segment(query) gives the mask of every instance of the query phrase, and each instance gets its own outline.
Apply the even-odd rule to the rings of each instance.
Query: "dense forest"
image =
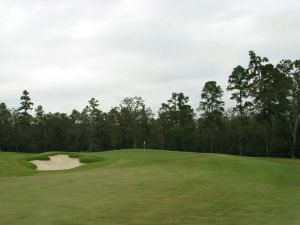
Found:
[[[145,103],[141,97],[127,97],[122,100],[119,106],[113,107],[107,112],[101,111],[98,100],[94,98],[90,99],[86,107],[81,111],[73,110],[71,114],[61,113],[45,113],[41,104],[35,108],[28,91],[24,90],[20,100],[20,107],[16,109],[9,109],[5,103],[0,103],[0,151],[42,152],[55,150],[70,151],[99,151],[117,149],[142,148],[224,153],[257,156],[274,156],[295,157],[300,155],[298,130],[300,109],[300,60],[282,60],[276,65],[271,64],[268,58],[257,56],[253,51],[249,51],[249,63],[246,67],[240,66],[235,67],[229,76],[227,90],[231,93],[231,97],[236,103],[235,107],[226,109],[222,99],[224,91],[215,81],[207,81],[202,90],[198,109],[193,109],[189,104],[189,98],[182,93],[173,93],[167,102],[162,103],[156,117],[153,112]]]

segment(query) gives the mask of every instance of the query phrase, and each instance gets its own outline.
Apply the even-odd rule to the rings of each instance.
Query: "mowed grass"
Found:
[[[67,225],[71,224],[132,225],[207,225],[211,224],[218,225],[282,225],[286,224],[293,225],[300,225],[300,162],[296,160],[287,160],[241,157],[224,155],[145,150],[122,150],[97,153],[72,153],[70,157],[77,157],[90,163],[81,167],[67,171],[38,172],[27,160],[34,159],[47,159],[47,156],[56,153],[36,154],[8,153],[0,153],[0,224],[20,224],[24,225],[41,224],[50,224]]]

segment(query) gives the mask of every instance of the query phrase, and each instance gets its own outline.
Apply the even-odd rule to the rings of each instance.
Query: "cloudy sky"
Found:
[[[18,107],[21,90],[28,89],[35,105],[42,104],[46,111],[58,111],[69,112],[74,108],[81,110],[92,96],[100,100],[101,108],[106,111],[112,106],[118,105],[123,97],[136,95],[143,97],[148,105],[156,112],[162,103],[170,98],[172,92],[183,92],[190,97],[190,103],[197,108],[202,88],[206,80],[216,80],[225,90],[228,76],[237,64],[248,66],[248,50],[254,50],[258,55],[267,56],[274,64],[283,58],[295,59],[300,57],[300,0],[184,0],[25,0],[0,0],[0,102],[6,102],[9,107]],[[228,107],[232,104],[227,93],[224,97]]]

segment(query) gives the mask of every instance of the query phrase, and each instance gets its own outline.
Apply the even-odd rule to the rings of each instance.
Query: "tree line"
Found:
[[[111,108],[108,112],[104,112],[99,108],[99,99],[91,98],[85,108],[80,111],[74,109],[71,114],[61,113],[45,113],[41,104],[35,108],[28,91],[24,90],[20,100],[20,107],[16,109],[9,109],[5,103],[0,103],[0,151],[40,152],[56,150],[69,151],[101,151],[105,150],[139,148],[163,149],[185,151],[211,152],[258,156],[274,156],[295,157],[300,154],[299,150],[299,136],[298,132],[300,108],[300,60],[282,60],[274,66],[266,57],[260,57],[250,50],[249,55],[249,63],[246,68],[238,64],[229,76],[227,89],[231,94],[231,99],[236,102],[235,107],[226,109],[223,99],[224,90],[214,81],[207,81],[202,90],[198,108],[194,109],[189,105],[189,97],[181,93],[173,93],[168,101],[162,103],[156,118],[152,111],[141,97],[125,97],[118,106]]]

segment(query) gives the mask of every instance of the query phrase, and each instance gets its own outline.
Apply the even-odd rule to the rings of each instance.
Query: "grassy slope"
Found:
[[[45,158],[46,154],[42,155],[6,153],[0,153],[0,224],[61,224],[148,225],[168,224],[173,225],[194,224],[237,225],[263,224],[278,225],[286,224],[293,225],[300,224],[299,204],[300,200],[300,162],[296,161],[270,159],[248,158],[234,156],[188,153],[157,151],[146,151],[129,150],[98,153],[79,153],[71,156],[79,156],[82,160],[87,159],[93,163],[69,171],[47,172],[36,172],[31,164],[25,161],[32,158]]]

